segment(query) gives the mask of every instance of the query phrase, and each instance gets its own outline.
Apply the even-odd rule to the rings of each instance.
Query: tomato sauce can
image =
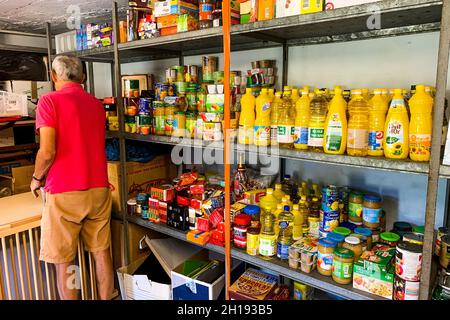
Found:
[[[419,298],[419,294],[420,282],[416,281],[408,281],[403,279],[398,276],[395,276],[394,283],[393,300],[418,300]]]
[[[421,270],[422,254],[422,246],[420,245],[402,241],[398,243],[396,249],[395,270],[396,275],[404,280],[411,281],[420,281]]]

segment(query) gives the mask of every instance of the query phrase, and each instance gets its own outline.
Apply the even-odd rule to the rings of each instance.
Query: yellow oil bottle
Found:
[[[430,94],[426,93],[424,85],[417,85],[415,94],[411,98],[409,102],[411,117],[409,128],[409,155],[412,161],[429,161],[430,157],[432,126],[432,110],[434,101]]]
[[[325,91],[316,89],[315,92],[315,97],[311,100],[310,107],[310,117],[308,125],[308,146],[309,150],[317,152],[323,152],[324,129],[327,110],[328,102],[325,96]]]
[[[272,103],[271,110],[271,131],[270,135],[271,139],[270,143],[272,146],[277,145],[278,145],[277,134],[279,119],[280,114],[280,110],[282,103],[281,96],[281,92],[276,92]]]
[[[289,91],[284,91],[281,106],[279,110],[279,116],[277,130],[277,139],[279,147],[288,148],[293,148],[294,144],[295,115],[295,110],[292,104],[291,96]]]
[[[254,124],[254,144],[258,146],[266,146],[270,145],[270,123],[271,125],[270,116],[271,109],[270,98],[267,89],[263,88],[260,94],[256,99],[256,118]]]
[[[368,151],[368,127],[369,123],[368,114],[369,113],[368,104],[367,100],[362,96],[362,90],[356,89],[352,91],[352,99],[349,103],[348,108],[350,116],[348,123],[347,146],[347,154],[351,156],[366,156]]]
[[[369,127],[368,150],[368,156],[383,156],[384,153],[383,148],[384,128],[386,115],[388,107],[387,100],[383,96],[383,89],[374,89],[374,94],[372,98],[369,103]]]
[[[395,159],[405,159],[408,157],[409,149],[409,123],[408,114],[402,94],[402,89],[394,89],[394,95],[391,102],[386,119],[385,126],[385,137],[383,141],[384,145],[384,153],[386,158]]]
[[[294,139],[294,148],[302,150],[308,150],[308,128],[310,116],[310,106],[309,89],[303,88],[301,92],[301,97],[297,101],[295,106],[296,110],[295,124]]]
[[[241,111],[239,119],[238,140],[239,144],[253,144],[254,139],[254,135],[253,130],[254,132],[255,116],[255,98],[252,93],[252,88],[246,88],[246,93],[242,96],[241,101]]]
[[[347,125],[346,110],[347,104],[342,95],[342,89],[338,88],[334,88],[334,96],[330,102],[329,106],[330,105],[325,123],[324,139],[324,143],[323,147],[325,153],[334,154],[344,154],[346,148],[347,134]]]

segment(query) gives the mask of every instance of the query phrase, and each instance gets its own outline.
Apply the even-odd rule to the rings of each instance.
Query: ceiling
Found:
[[[111,14],[112,0],[14,0],[0,0],[0,29],[45,34],[45,23],[50,21],[52,28],[52,33],[56,34],[68,31],[67,24],[68,19],[73,13],[67,11],[79,7],[80,13],[81,23],[100,22],[112,21]],[[125,17],[127,0],[117,0],[119,8],[119,13],[120,17]]]

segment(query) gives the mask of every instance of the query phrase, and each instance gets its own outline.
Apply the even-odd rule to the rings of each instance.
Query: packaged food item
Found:
[[[186,239],[191,242],[196,244],[202,246],[206,245],[209,241],[210,237],[210,232],[208,232],[197,230],[190,230],[186,235]]]
[[[334,281],[340,284],[348,284],[352,282],[353,267],[354,257],[354,252],[348,249],[344,248],[335,248],[333,253],[332,276]]]
[[[248,268],[229,289],[230,298],[236,300],[264,300],[267,296],[275,287],[278,281],[277,277],[271,274],[266,273],[252,268]]]
[[[414,282],[405,280],[396,275],[394,281],[393,301],[394,300],[418,300],[419,298],[420,282],[416,281]]]
[[[294,281],[294,286],[293,299],[296,300],[312,300],[314,291],[314,288],[304,284]]]
[[[381,210],[381,197],[377,195],[373,194],[374,195],[364,195],[363,200],[363,212],[362,216],[363,220],[363,225],[367,228],[371,229],[375,229],[380,226]]]
[[[332,272],[333,258],[333,252],[336,247],[336,243],[328,239],[320,239],[318,243],[318,249],[317,268],[319,273],[326,276],[331,276]]]
[[[440,264],[443,268],[447,268],[449,267],[450,255],[450,235],[446,235],[441,238],[441,239],[440,260],[439,258]]]
[[[438,256],[440,256],[441,243],[442,237],[448,234],[449,234],[449,229],[445,227],[439,227],[437,233],[435,244],[435,254]]]
[[[256,99],[256,117],[254,127],[254,144],[258,146],[266,146],[270,145],[270,106],[270,98],[267,89],[263,88],[260,95]]]
[[[305,237],[296,242],[290,246],[289,251],[289,266],[293,268],[297,268],[300,263],[300,269],[304,272],[309,273],[314,270],[317,264],[317,255],[318,251],[317,240],[313,238]]]
[[[251,227],[254,228],[260,228],[260,207],[256,205],[248,205],[243,209],[243,213],[249,215],[251,218]]]
[[[202,77],[204,82],[214,81],[213,80],[213,74],[218,68],[218,57],[212,56],[203,56],[202,59]]]
[[[247,231],[248,229],[251,225],[251,219],[250,215],[244,214],[240,214],[236,216],[235,216],[234,220],[233,233],[233,241],[234,245],[240,248],[245,249],[246,249],[247,241]]]
[[[441,270],[439,277],[438,282],[433,292],[432,296],[432,300],[450,300],[450,271]]]
[[[259,240],[260,228],[252,228],[252,227],[247,229],[247,246],[246,253],[250,255],[255,256],[258,254],[259,248]]]
[[[374,89],[374,94],[369,103],[369,125],[368,156],[383,156],[384,152],[383,150],[384,128],[386,114],[388,107],[387,101],[382,95],[382,89]]]
[[[318,239],[319,238],[319,234],[320,218],[318,217],[310,217],[312,216],[308,217],[308,233],[309,235]]]
[[[347,135],[347,118],[346,114],[347,104],[342,95],[342,89],[336,88],[334,91],[335,94],[332,100],[330,101],[328,113],[325,121],[324,142],[323,148],[325,153],[334,154],[344,154],[346,149]]]
[[[350,116],[348,123],[347,148],[347,154],[351,156],[366,156],[368,148],[368,138],[369,116],[369,111],[367,102],[362,95],[362,91],[358,88],[357,90],[351,90],[352,98],[348,105],[348,109]]]
[[[392,232],[398,234],[401,238],[405,233],[412,232],[412,226],[410,223],[402,221],[398,221],[394,223]]]
[[[354,231],[354,235],[358,237],[361,241],[362,249],[363,252],[367,250],[371,250],[372,248],[373,239],[372,238],[372,230],[365,228],[355,228]]]
[[[241,144],[253,144],[254,140],[254,133],[253,135],[255,120],[255,98],[251,92],[251,88],[247,88],[245,95],[241,99],[241,113],[239,119],[238,142]]]
[[[363,207],[363,195],[361,192],[355,191],[351,191],[349,195],[349,209],[348,207],[349,213],[348,218],[349,222],[351,222],[357,225],[361,225],[362,223]]]
[[[285,91],[283,94],[282,103],[278,107],[278,115],[277,138],[277,142],[280,147],[287,148],[293,148],[294,144],[295,122],[295,109],[292,102],[289,92]]]
[[[275,218],[273,214],[267,212],[264,216],[264,221],[260,235],[259,249],[259,253],[263,259],[269,259],[276,255],[277,245],[277,235],[275,234],[274,227]]]
[[[135,215],[136,213],[136,198],[132,198],[127,201],[127,213],[130,215]]]
[[[432,126],[432,110],[434,102],[433,98],[425,92],[425,85],[417,85],[415,93],[408,102],[410,110],[411,116],[409,127],[409,155],[412,161],[429,161],[430,157]]]
[[[271,119],[271,130],[270,134],[271,138],[270,145],[274,146],[278,145],[277,134],[279,120],[280,110],[282,102],[281,97],[281,92],[276,92],[271,105],[271,113],[270,111]]]
[[[346,248],[354,252],[354,260],[356,263],[363,252],[362,248],[361,241],[358,237],[353,236],[349,236],[347,237],[346,237],[344,242],[342,246],[344,248]]]
[[[301,97],[297,101],[295,106],[296,110],[295,126],[294,143],[294,148],[302,150],[308,150],[308,128],[310,116],[310,106],[309,89],[303,88],[301,92]]]
[[[407,111],[401,89],[394,89],[394,96],[392,99],[387,116],[385,126],[385,137],[383,141],[384,147],[384,153],[386,158],[395,159],[405,159],[408,157],[409,149],[409,120]]]
[[[340,234],[333,232],[329,232],[326,237],[328,239],[335,242],[337,245],[337,247],[342,247],[343,243],[344,243],[345,237],[341,234]]]
[[[175,190],[173,185],[167,184],[163,184],[163,185],[151,187],[150,192],[150,197],[157,200],[167,202],[172,202],[175,196]]]
[[[420,281],[421,270],[422,254],[422,246],[402,241],[397,244],[396,250],[395,269],[396,275],[405,280],[410,281]]]
[[[323,152],[324,138],[324,130],[327,111],[328,102],[325,96],[325,92],[322,90],[315,90],[315,97],[311,100],[310,105],[310,115],[308,127],[308,144],[309,150],[319,152]]]

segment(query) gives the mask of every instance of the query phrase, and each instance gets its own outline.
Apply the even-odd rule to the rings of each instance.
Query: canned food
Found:
[[[441,242],[440,259],[440,264],[442,267],[447,269],[449,267],[450,253],[450,235],[446,235],[442,237]]]
[[[328,211],[320,210],[320,222],[319,231],[326,233],[333,231],[335,228],[339,226],[340,213],[339,209],[338,211]]]
[[[166,83],[170,83],[168,84],[175,82],[177,78],[177,73],[176,69],[172,68],[168,68],[167,70],[166,68]]]
[[[394,281],[393,301],[394,300],[418,300],[419,296],[419,294],[420,282],[416,281],[417,282],[409,281],[405,280],[396,275]]]
[[[435,254],[438,256],[440,256],[441,245],[441,241],[442,237],[448,234],[449,234],[449,229],[445,227],[438,228],[438,230],[435,245]]]
[[[203,81],[213,81],[213,75],[216,70],[217,72],[218,66],[218,57],[212,56],[203,56],[202,59],[202,71]]]
[[[139,115],[150,115],[151,111],[152,100],[147,98],[140,98],[139,101]]]
[[[422,254],[422,246],[402,241],[397,245],[396,250],[395,267],[395,271],[396,275],[405,280],[410,281],[420,281],[421,270]]]
[[[403,235],[403,241],[420,245],[423,245],[424,235],[422,234],[410,232]]]
[[[337,187],[333,185],[328,185],[330,186],[324,187],[322,189],[322,210],[325,211],[335,211],[339,210],[339,203],[340,197],[339,191]]]

